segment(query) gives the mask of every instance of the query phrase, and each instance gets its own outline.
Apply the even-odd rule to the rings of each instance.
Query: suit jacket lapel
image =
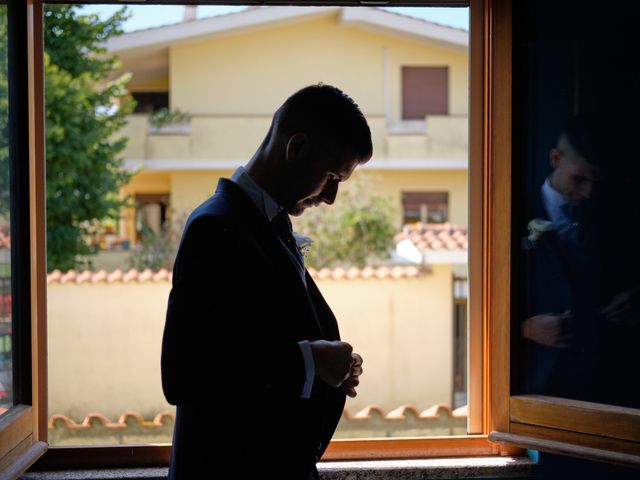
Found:
[[[286,282],[283,288],[290,288],[292,292],[291,299],[303,299],[307,301],[297,303],[307,310],[310,317],[315,321],[311,322],[317,329],[318,338],[326,338],[312,298],[300,275],[298,268],[287,249],[268,220],[258,210],[252,201],[238,185],[227,179],[220,179],[216,193],[227,197],[231,204],[240,212],[236,217],[237,227],[241,232],[246,232],[247,236],[255,242],[256,248],[264,253],[264,259],[280,271]],[[307,285],[311,277],[305,271]]]

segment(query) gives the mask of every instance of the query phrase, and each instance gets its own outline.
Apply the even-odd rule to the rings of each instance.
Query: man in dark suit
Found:
[[[594,117],[582,114],[569,120],[555,147],[549,152],[549,160],[553,170],[539,189],[532,202],[533,220],[529,221],[529,236],[524,241],[527,281],[527,317],[521,325],[521,332],[524,339],[525,391],[585,399],[592,394],[596,375],[599,345],[597,331],[603,326],[598,313],[603,301],[601,262],[601,230],[592,197],[601,177],[602,139],[596,130]]]
[[[335,201],[339,183],[348,179],[358,165],[368,161],[372,154],[371,133],[359,106],[337,88],[326,85],[314,85],[296,92],[276,111],[268,134],[248,164],[236,170],[231,179],[221,179],[214,195],[196,208],[187,221],[175,264],[162,347],[162,380],[165,396],[177,409],[169,479],[222,478],[273,478],[306,480],[317,477],[316,462],[322,456],[341,416],[346,395],[355,396],[363,361],[339,335],[336,319],[306,269],[292,234],[289,215],[299,216],[306,208]]]

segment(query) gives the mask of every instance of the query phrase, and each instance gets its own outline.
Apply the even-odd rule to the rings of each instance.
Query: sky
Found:
[[[124,31],[133,31],[178,22],[182,20],[185,6],[166,5],[162,6],[154,5],[127,5],[131,16],[124,25]],[[393,7],[384,9],[428,20],[445,25],[468,30],[468,8],[406,7]],[[197,10],[197,17],[201,18],[243,10],[245,7],[229,6],[199,6]],[[122,7],[118,5],[94,5],[85,5],[80,12],[85,13],[96,13],[102,18],[107,17]]]

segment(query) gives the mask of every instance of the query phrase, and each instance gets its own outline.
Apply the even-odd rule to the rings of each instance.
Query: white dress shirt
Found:
[[[541,188],[543,204],[550,220],[553,224],[554,228],[559,235],[562,236],[566,235],[571,229],[573,225],[572,221],[567,215],[564,210],[568,202],[563,195],[552,187],[548,176]]]
[[[250,176],[243,167],[238,167],[229,179],[237,184],[250,198],[254,203],[260,212],[271,222],[282,209],[273,198],[258,185]],[[300,397],[306,399],[310,398],[311,391],[315,374],[315,366],[309,340],[298,341],[304,361],[305,367],[305,382]],[[291,255],[286,246],[283,245],[289,255]]]

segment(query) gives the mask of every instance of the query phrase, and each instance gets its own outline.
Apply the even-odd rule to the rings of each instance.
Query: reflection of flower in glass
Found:
[[[528,240],[535,246],[536,242],[547,232],[552,231],[554,227],[552,222],[538,218],[534,218],[528,223],[528,227],[529,233]]]
[[[306,257],[313,243],[313,241],[311,238],[293,231],[293,235],[297,246],[303,257]]]

